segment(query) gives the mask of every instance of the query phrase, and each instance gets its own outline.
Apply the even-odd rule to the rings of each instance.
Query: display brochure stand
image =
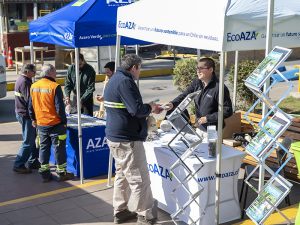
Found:
[[[167,118],[176,132],[176,134],[168,144],[168,146],[178,159],[171,165],[170,169],[174,178],[178,181],[178,185],[174,188],[172,192],[172,196],[177,205],[177,211],[170,215],[172,219],[175,224],[178,224],[180,215],[185,214],[189,218],[190,224],[196,224],[200,221],[201,217],[205,212],[201,207],[199,203],[199,196],[204,189],[202,185],[198,182],[196,176],[199,171],[204,165],[201,160],[195,153],[200,143],[202,143],[202,138],[198,135],[193,127],[189,124],[189,120],[185,117],[184,111],[190,104],[196,96],[200,95],[201,91],[197,91],[186,96],[186,97],[178,106]],[[182,205],[180,205],[176,194],[180,190],[184,190],[189,196],[189,200]],[[186,145],[187,149],[183,153],[178,152],[172,143],[176,140],[176,141],[180,140]],[[199,209],[200,214],[198,218],[191,218],[188,213],[190,207],[195,206],[195,203]],[[190,167],[187,161],[191,157],[196,158],[199,162],[199,163],[196,169],[195,166]],[[193,188],[193,192],[188,186],[188,182],[195,181],[195,184],[199,186],[198,188]],[[184,177],[177,172],[179,168],[183,168],[186,172]]]
[[[256,135],[245,148],[246,152],[252,156],[256,160],[258,164],[248,176],[245,180],[246,184],[250,186],[254,191],[258,193],[257,197],[246,210],[246,213],[251,220],[256,224],[262,224],[274,210],[275,210],[291,224],[290,220],[276,208],[291,190],[292,184],[279,174],[280,172],[292,157],[287,148],[277,140],[291,124],[292,118],[281,110],[278,106],[283,99],[287,97],[293,86],[277,69],[281,63],[285,61],[290,54],[292,50],[280,47],[275,47],[249,76],[245,81],[245,85],[258,97],[258,99],[245,115],[245,119],[254,125],[248,118],[249,113],[253,111],[257,104],[264,102],[269,109],[269,113],[258,123],[258,131]],[[268,89],[263,92],[262,90],[265,82],[267,81],[274,72],[280,75],[287,84],[288,88],[276,104],[269,98],[269,91],[278,83],[275,79]],[[275,149],[279,147],[285,151],[286,159],[282,165],[275,171],[266,165],[265,161]],[[261,166],[272,177],[264,184],[260,191],[252,185],[249,181],[252,176]],[[259,179],[264,181],[264,177],[260,177]]]

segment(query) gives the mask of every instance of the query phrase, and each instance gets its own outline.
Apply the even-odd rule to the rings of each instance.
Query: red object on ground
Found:
[[[7,62],[7,67],[9,68],[13,68],[13,65],[12,54],[10,46],[9,48]]]

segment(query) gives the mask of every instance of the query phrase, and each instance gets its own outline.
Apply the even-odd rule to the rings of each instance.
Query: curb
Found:
[[[159,69],[145,70],[141,71],[140,78],[144,78],[158,76],[163,76],[172,75],[173,73],[173,68],[167,68],[165,69]],[[7,82],[7,91],[14,91],[15,81],[10,81],[12,82]],[[97,74],[96,77],[96,82],[103,82],[105,79],[106,75],[104,74]],[[65,82],[65,78],[64,77],[60,77],[56,79],[56,81],[57,83],[63,86]]]

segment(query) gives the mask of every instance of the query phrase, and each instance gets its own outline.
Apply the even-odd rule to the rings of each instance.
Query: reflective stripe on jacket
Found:
[[[122,108],[124,109],[127,107],[123,104],[125,103],[118,103],[114,102],[104,101],[104,106],[110,108],[120,108],[118,109]]]
[[[59,84],[55,82],[45,78],[42,78],[42,79],[38,81],[31,86],[31,90],[32,104],[35,114],[37,122],[37,125],[42,126],[52,126],[60,123],[61,121],[60,117],[59,116],[56,111],[55,104],[55,91]]]

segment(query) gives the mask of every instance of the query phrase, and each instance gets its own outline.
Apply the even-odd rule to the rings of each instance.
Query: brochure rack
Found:
[[[204,189],[202,185],[198,182],[196,176],[200,169],[201,170],[204,164],[201,160],[195,153],[200,143],[202,143],[202,138],[198,135],[193,127],[189,123],[188,118],[185,117],[184,111],[190,104],[194,99],[197,96],[201,93],[201,91],[197,91],[186,96],[186,97],[178,106],[167,118],[176,132],[176,134],[171,140],[168,144],[168,146],[178,159],[174,162],[170,168],[173,177],[177,180],[178,184],[173,190],[171,194],[177,206],[177,211],[170,215],[172,219],[175,224],[180,224],[179,220],[181,215],[184,214],[189,217],[190,224],[196,224],[200,221],[201,217],[205,212],[201,207],[199,203],[199,196]],[[189,195],[189,200],[182,205],[179,204],[178,198],[175,197],[177,192],[182,189]],[[187,148],[182,154],[176,150],[172,143],[176,140],[181,140],[185,144]],[[196,205],[200,210],[200,214],[198,218],[190,218],[189,213],[185,213],[186,211],[188,212],[190,207],[194,207]],[[190,167],[187,161],[190,157],[196,158],[199,162],[198,167]],[[189,183],[192,181],[199,187],[192,190],[188,187],[188,181]],[[185,177],[178,173],[179,168],[183,168],[185,172]]]
[[[245,148],[246,152],[252,156],[258,163],[258,164],[245,180],[246,184],[250,186],[254,191],[258,193],[257,197],[246,210],[246,213],[251,220],[256,224],[262,224],[274,210],[278,211],[280,215],[284,217],[288,221],[290,220],[276,208],[287,195],[290,191],[292,184],[279,174],[283,168],[291,158],[292,156],[287,148],[284,144],[277,141],[277,140],[291,124],[292,118],[281,110],[278,106],[283,99],[287,97],[293,86],[277,69],[281,63],[285,61],[290,54],[292,50],[276,46],[249,76],[245,81],[245,85],[259,98],[248,111],[245,115],[245,119],[247,120],[253,125],[248,116],[259,103],[264,102],[269,109],[269,111],[265,117],[258,124],[259,129],[256,135]],[[287,84],[288,88],[283,94],[279,101],[275,104],[269,97],[269,92],[277,82],[275,79],[266,91],[261,91],[264,84],[274,72],[280,75]],[[286,159],[284,163],[275,171],[274,171],[264,163],[266,159],[275,149],[279,147],[285,151]],[[249,181],[252,176],[259,167],[261,167],[272,176],[263,186],[261,190],[259,190],[252,185]],[[264,178],[260,176],[259,180],[264,180]]]

